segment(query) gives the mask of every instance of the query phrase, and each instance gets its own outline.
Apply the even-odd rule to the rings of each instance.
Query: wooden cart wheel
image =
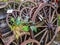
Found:
[[[10,10],[14,10],[18,9],[19,5],[19,3],[17,2],[12,1],[7,3],[9,4],[5,7],[7,8],[3,8],[7,11]]]
[[[9,4],[7,2],[0,2],[0,9],[5,7]]]
[[[20,45],[39,45],[41,44],[37,41],[33,39],[29,39],[25,41]]]
[[[39,41],[41,45],[50,45],[55,38],[56,37],[58,24],[57,12],[55,8],[55,7],[50,4],[45,4],[47,3],[43,4],[41,7],[41,4],[35,12],[32,18],[32,21],[34,21],[36,26],[38,29],[38,33],[36,33],[34,37],[37,38],[35,39]]]
[[[30,1],[25,1],[21,3],[19,7],[19,11],[20,10],[25,7],[31,7],[31,8],[37,5],[35,4],[37,3]]]
[[[30,12],[31,8],[27,7],[24,7],[20,12],[21,21],[22,20],[28,19],[27,20],[30,18]]]
[[[14,17],[14,20],[18,17],[20,13],[19,12],[18,10],[15,10],[11,13],[7,14],[6,21],[8,25],[8,26],[13,25],[13,22],[10,21],[12,17],[13,19]]]

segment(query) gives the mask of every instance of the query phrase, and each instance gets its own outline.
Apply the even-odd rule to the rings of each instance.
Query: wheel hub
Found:
[[[47,24],[47,25],[50,30],[52,28],[52,24],[50,23]]]

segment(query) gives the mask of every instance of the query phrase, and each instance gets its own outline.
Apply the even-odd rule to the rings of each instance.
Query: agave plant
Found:
[[[12,17],[11,16],[10,22],[13,24],[8,27],[12,28],[10,29],[13,30],[15,34],[17,39],[19,38],[20,32],[24,32],[22,31],[27,32],[29,32],[30,29],[33,31],[37,32],[37,28],[34,26],[32,25],[34,24],[30,25],[32,24],[30,23],[34,23],[31,21],[27,23],[24,21],[20,20],[20,17],[17,17],[16,20]]]

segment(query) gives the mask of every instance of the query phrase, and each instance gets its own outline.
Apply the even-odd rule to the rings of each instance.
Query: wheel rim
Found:
[[[36,45],[34,44],[39,45],[41,44],[37,41],[32,39],[29,39],[27,40],[20,45],[26,45],[30,44],[31,45]]]
[[[58,19],[57,19],[57,13],[55,9],[53,6],[49,4],[44,4],[45,5],[38,8],[35,12],[32,18],[32,21],[34,21],[36,23],[36,26],[38,28],[38,30],[40,30],[41,31],[34,36],[35,38],[38,38],[38,36],[39,36],[40,40],[36,39],[41,42],[40,43],[41,45],[48,45],[48,44],[51,44],[54,39],[57,33]],[[49,9],[47,10],[47,7],[49,7]],[[41,17],[39,18],[39,16]],[[52,22],[54,22],[53,24]],[[41,11],[41,10],[43,10]],[[47,13],[47,12],[49,12]],[[38,15],[40,15],[38,16]],[[39,21],[39,20],[41,20]],[[38,24],[38,23],[40,23]],[[57,25],[55,26],[55,25]],[[52,28],[52,27],[54,27]],[[53,28],[55,28],[53,29]],[[46,9],[45,8],[46,8]],[[52,11],[52,12],[51,12]],[[39,13],[40,13],[40,14]],[[39,24],[40,24],[40,25]],[[40,36],[39,36],[40,35]],[[49,37],[50,37],[50,38]]]

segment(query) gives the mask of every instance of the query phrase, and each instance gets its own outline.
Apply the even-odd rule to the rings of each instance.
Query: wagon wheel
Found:
[[[27,40],[20,45],[39,45],[41,44],[37,41],[33,39],[29,39]]]
[[[20,33],[20,37],[17,43],[16,40],[12,42],[14,45],[19,45],[23,42],[29,39],[30,37],[30,33],[28,32],[22,32]]]
[[[9,26],[14,24],[15,23],[10,21],[12,19],[14,21],[15,21],[15,20],[19,15],[20,14],[18,10],[15,10],[11,13],[7,14],[6,21],[8,25]]]
[[[16,2],[11,1],[13,2],[8,2],[8,6],[7,4],[6,8],[4,8],[6,11],[10,9],[11,11],[11,9],[14,10],[18,9],[19,4],[20,3]]]
[[[27,21],[30,17],[30,12],[31,8],[27,7],[23,8],[20,12],[20,14],[21,20],[26,20],[27,18]]]
[[[5,7],[9,4],[7,2],[0,2],[0,9]]]
[[[25,1],[21,3],[19,7],[19,11],[20,10],[25,7],[31,7],[31,8],[37,5],[35,4],[37,3],[30,1]]]
[[[32,18],[32,21],[34,21],[36,26],[38,29],[38,33],[36,33],[34,37],[36,38],[36,40],[40,41],[40,44],[43,45],[50,45],[55,38],[56,37],[58,24],[57,13],[56,9],[54,8],[55,7],[50,4],[44,4],[43,6],[39,6],[37,10],[35,12]]]

